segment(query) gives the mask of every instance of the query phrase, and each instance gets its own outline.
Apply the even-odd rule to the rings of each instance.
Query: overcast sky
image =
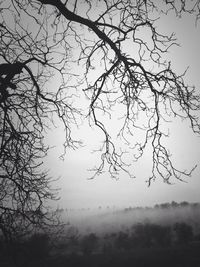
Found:
[[[157,203],[175,201],[179,202],[184,200],[194,202],[200,201],[200,137],[194,136],[191,130],[186,123],[178,122],[169,126],[171,134],[168,140],[169,147],[173,155],[173,159],[179,168],[186,169],[191,169],[195,164],[199,164],[190,178],[186,178],[187,183],[183,183],[175,180],[173,185],[164,184],[162,180],[158,179],[148,188],[146,181],[151,174],[151,155],[147,152],[139,162],[130,167],[134,171],[135,179],[131,179],[126,175],[120,175],[119,180],[114,180],[110,178],[108,172],[91,180],[87,180],[92,174],[87,170],[93,167],[97,157],[91,153],[91,148],[95,146],[98,141],[98,132],[84,126],[80,133],[86,141],[84,147],[75,151],[68,151],[64,161],[58,159],[62,152],[63,132],[62,128],[58,127],[49,134],[47,139],[50,144],[55,147],[50,152],[45,165],[50,169],[50,174],[54,177],[61,177],[57,185],[60,189],[60,199],[57,204],[61,207],[74,208],[94,208],[100,206],[104,207],[109,206],[123,207],[132,206],[146,206],[153,205]],[[180,73],[184,71],[188,66],[190,67],[186,76],[186,82],[196,86],[200,91],[200,53],[199,49],[200,45],[200,23],[195,29],[195,22],[191,17],[185,16],[181,19],[176,19],[172,16],[168,15],[160,21],[160,27],[169,32],[175,32],[181,47],[177,47],[172,49],[169,57],[175,69]]]

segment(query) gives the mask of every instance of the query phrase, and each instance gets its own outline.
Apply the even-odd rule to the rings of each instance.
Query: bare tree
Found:
[[[0,156],[1,208],[0,226],[7,214],[19,212],[25,216],[29,210],[35,214],[43,208],[43,200],[54,197],[49,189],[49,179],[46,173],[42,172],[42,158],[46,153],[48,148],[44,146],[44,132],[54,120],[57,115],[63,123],[66,135],[64,146],[76,148],[79,144],[73,137],[72,128],[86,117],[90,126],[99,128],[103,135],[103,143],[99,150],[101,162],[94,170],[94,176],[100,174],[107,167],[111,176],[116,177],[120,171],[128,172],[128,167],[124,159],[125,150],[119,147],[117,142],[112,137],[112,132],[109,128],[109,121],[116,116],[121,117],[116,134],[136,160],[142,157],[146,148],[150,145],[152,154],[152,173],[148,179],[149,185],[152,180],[160,176],[166,182],[170,183],[171,176],[181,180],[184,175],[189,176],[193,170],[187,171],[177,169],[171,159],[170,153],[165,145],[164,140],[168,135],[162,125],[167,123],[169,118],[177,117],[184,120],[188,120],[194,133],[200,134],[200,126],[197,114],[199,110],[199,97],[193,87],[187,85],[184,80],[184,74],[178,74],[173,71],[171,63],[166,61],[165,55],[171,46],[178,44],[173,34],[169,36],[158,31],[156,26],[158,13],[174,11],[179,16],[185,12],[193,14],[198,22],[200,11],[200,1],[170,1],[166,0],[160,1],[159,7],[157,1],[127,0],[91,1],[31,0],[10,0],[1,2],[0,39],[1,43],[0,58],[2,62],[0,66],[0,76],[1,90],[0,101],[1,147]],[[80,107],[80,97],[85,110]]]
[[[104,117],[112,118],[116,110],[123,110],[121,128],[118,133],[118,137],[122,138],[132,151],[133,157],[137,160],[142,157],[146,148],[150,143],[152,154],[152,174],[149,179],[149,183],[158,176],[162,177],[164,181],[169,183],[172,176],[180,180],[183,175],[189,176],[193,170],[187,171],[178,170],[171,160],[171,155],[163,141],[168,135],[167,131],[163,129],[162,125],[167,123],[168,119],[174,117],[189,121],[194,132],[199,133],[199,121],[197,115],[199,108],[199,95],[195,94],[195,89],[184,83],[184,74],[176,74],[171,67],[171,63],[166,61],[164,56],[171,46],[178,44],[174,35],[165,35],[157,31],[156,24],[156,12],[169,12],[173,10],[179,16],[185,12],[193,14],[198,21],[200,3],[188,1],[162,1],[160,8],[155,1],[99,1],[94,2],[86,1],[65,2],[60,1],[40,0],[41,8],[48,9],[49,5],[55,8],[56,17],[54,24],[63,26],[63,40],[68,48],[71,44],[75,44],[76,50],[79,55],[77,62],[86,68],[83,76],[85,80],[83,91],[89,101],[88,114],[89,122],[99,128],[103,133],[105,138],[101,149],[101,164],[94,168],[95,174],[100,174],[108,164],[111,176],[115,178],[120,170],[126,171],[126,165],[123,160],[123,151],[117,148],[105,122]],[[68,40],[65,36],[67,32],[71,38]],[[131,45],[134,52],[126,48]],[[135,136],[143,136],[135,141]],[[77,91],[81,87],[77,85]]]
[[[9,2],[1,3],[2,8],[0,30],[0,39],[1,45],[0,56],[2,64],[0,64],[0,173],[0,229],[7,240],[11,240],[12,238],[28,232],[34,228],[57,225],[57,218],[48,210],[47,206],[49,200],[57,199],[57,191],[52,189],[50,183],[53,179],[48,176],[48,172],[42,169],[43,162],[42,159],[46,154],[48,149],[43,142],[45,129],[50,126],[51,118],[56,113],[64,123],[67,135],[69,136],[67,132],[67,119],[68,115],[64,117],[67,108],[67,114],[71,108],[59,98],[59,89],[55,95],[42,91],[43,85],[49,78],[51,74],[49,69],[47,72],[44,67],[49,65],[47,58],[48,54],[48,50],[56,48],[56,43],[52,46],[48,44],[48,33],[40,35],[40,27],[32,35],[20,24],[15,16],[13,17],[14,29],[12,29],[11,13],[13,12],[12,8],[4,6]],[[57,68],[52,62],[51,67]],[[45,119],[49,116],[49,120]]]

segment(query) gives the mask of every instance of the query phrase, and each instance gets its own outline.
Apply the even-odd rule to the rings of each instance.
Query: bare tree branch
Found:
[[[190,176],[195,167],[188,171],[177,168],[165,143],[165,139],[170,136],[167,130],[168,121],[175,118],[188,121],[194,133],[200,134],[200,126],[198,114],[200,107],[200,97],[195,88],[185,83],[185,73],[179,74],[174,71],[170,62],[166,60],[165,54],[178,43],[174,34],[168,35],[158,31],[159,16],[173,12],[180,18],[184,13],[193,15],[197,23],[200,15],[200,1],[164,0],[159,2],[152,0],[142,1],[120,0],[98,1],[24,0],[1,1],[0,28],[0,40],[1,44],[0,57],[0,166],[0,229],[6,233],[5,222],[17,214],[26,219],[27,225],[41,222],[39,218],[46,218],[45,202],[56,197],[49,186],[50,179],[46,172],[42,171],[42,160],[49,148],[44,145],[44,131],[52,126],[55,117],[59,118],[63,124],[65,132],[64,153],[67,148],[76,148],[80,145],[80,141],[74,140],[73,127],[87,119],[90,126],[99,128],[104,139],[99,149],[100,155],[100,164],[93,168],[94,176],[101,174],[107,167],[111,177],[117,178],[122,170],[131,175],[129,171],[130,162],[123,160],[127,150],[133,159],[133,163],[141,158],[147,149],[151,150],[152,171],[148,180],[149,184],[159,176],[165,182],[170,183],[173,176],[182,182],[184,176]],[[120,118],[115,129],[111,129],[110,120]],[[16,229],[14,219],[10,226]],[[122,141],[123,145],[117,146]],[[83,104],[81,108],[80,98]]]

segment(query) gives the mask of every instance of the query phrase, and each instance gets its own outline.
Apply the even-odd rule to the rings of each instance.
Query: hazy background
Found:
[[[200,202],[200,196],[199,192],[200,186],[200,137],[194,136],[188,124],[179,121],[169,124],[170,136],[167,141],[173,157],[172,158],[178,168],[187,169],[191,169],[194,165],[199,164],[190,178],[186,178],[184,183],[174,180],[172,185],[164,184],[162,180],[158,179],[148,188],[146,181],[151,174],[151,154],[147,152],[139,162],[132,165],[130,169],[137,178],[131,179],[126,175],[120,175],[119,180],[113,180],[106,173],[91,180],[87,179],[91,177],[91,173],[87,170],[94,166],[97,159],[95,154],[91,154],[91,150],[97,147],[99,139],[99,132],[89,128],[85,124],[81,129],[77,129],[77,136],[80,136],[84,141],[85,146],[75,151],[68,151],[63,161],[58,158],[63,152],[62,144],[64,140],[64,134],[62,128],[57,123],[57,128],[48,133],[46,141],[53,147],[50,151],[45,163],[46,167],[50,170],[50,175],[54,177],[60,177],[60,181],[55,184],[60,188],[60,200],[56,203],[59,207],[70,208],[91,208],[111,206],[121,207],[134,206],[150,206],[158,203],[175,201],[180,202],[185,200],[191,202]],[[200,53],[199,49],[200,45],[200,25],[195,26],[195,22],[193,18],[189,16],[184,16],[180,19],[176,19],[174,15],[168,15],[163,17],[159,22],[158,27],[168,33],[175,32],[181,47],[175,47],[171,49],[168,57],[172,62],[172,66],[181,74],[189,65],[189,69],[186,75],[186,81],[190,84],[195,86],[200,92]]]

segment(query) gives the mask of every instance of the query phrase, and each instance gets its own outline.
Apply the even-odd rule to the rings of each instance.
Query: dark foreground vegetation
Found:
[[[162,249],[156,248],[142,249],[138,249],[134,251],[119,251],[113,252],[109,254],[94,254],[89,256],[83,255],[76,255],[74,254],[67,256],[58,257],[52,260],[47,261],[47,266],[83,266],[112,267],[120,267],[125,266],[127,267],[132,266],[141,267],[152,266],[156,267],[160,266],[165,267],[176,267],[180,266],[185,267],[193,267],[200,266],[200,262],[199,249],[183,248],[177,248]]]
[[[200,208],[200,204],[190,205],[186,203],[184,206],[190,207],[194,212],[194,217],[186,218],[190,220],[174,222],[170,221],[151,222],[150,220],[142,221],[126,227],[123,225],[120,230],[113,229],[113,231],[92,232],[89,230],[83,233],[76,227],[69,224],[60,237],[54,237],[45,233],[36,233],[32,234],[26,239],[22,238],[9,243],[5,242],[2,236],[0,242],[0,267],[15,267],[13,266],[28,267],[43,267],[48,266],[65,267],[88,266],[97,267],[106,266],[110,267],[133,266],[138,267],[142,266],[183,267],[193,267],[200,266],[200,225],[196,219],[197,219]],[[183,203],[174,207],[164,204],[155,206],[152,210],[159,209],[165,210],[173,208],[175,214],[178,210],[183,208]],[[133,212],[130,208],[123,212]]]
[[[193,239],[188,243],[183,244],[179,243],[169,244],[171,245],[160,246],[155,243],[155,245],[151,244],[140,245],[129,247],[122,242],[120,243],[119,241],[125,233],[116,233],[115,242],[115,246],[112,248],[104,246],[101,250],[97,251],[97,246],[93,244],[92,238],[88,236],[82,239],[86,238],[88,242],[79,243],[80,247],[80,251],[67,253],[67,247],[65,254],[54,247],[50,247],[45,236],[43,241],[42,235],[37,237],[31,237],[29,241],[25,244],[14,243],[10,248],[3,251],[1,246],[1,266],[4,267],[24,266],[31,267],[35,266],[40,267],[48,266],[49,267],[68,267],[97,266],[101,267],[106,266],[110,267],[133,266],[139,267],[146,266],[179,267],[177,266],[188,267],[193,267],[200,266],[200,240]],[[96,238],[97,244],[101,240]]]

